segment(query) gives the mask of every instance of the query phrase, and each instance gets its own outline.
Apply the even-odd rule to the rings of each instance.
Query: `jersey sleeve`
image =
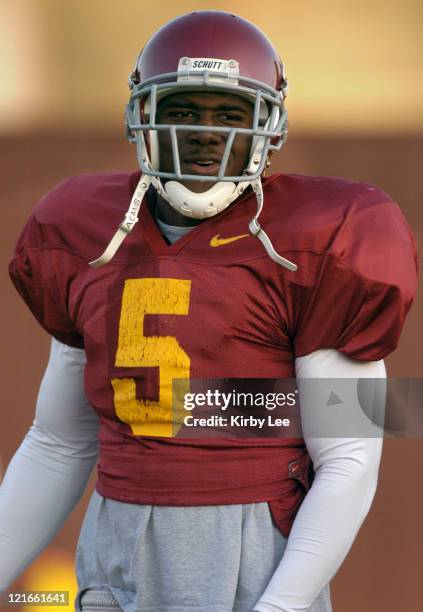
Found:
[[[52,246],[46,242],[42,226],[38,222],[34,211],[26,224],[18,240],[13,258],[9,266],[9,274],[15,287],[39,323],[48,333],[61,342],[76,348],[83,348],[83,340],[74,323],[69,306],[69,293],[74,274],[69,263],[70,259],[58,245]]]
[[[410,308],[416,292],[418,269],[415,241],[409,226],[397,204],[381,191],[368,185],[350,207],[326,251],[314,253],[302,272],[302,281],[296,288],[296,312],[291,314],[297,323],[293,339],[296,358],[322,348],[334,348],[351,358],[364,361],[372,361],[382,359],[396,348],[406,315]]]

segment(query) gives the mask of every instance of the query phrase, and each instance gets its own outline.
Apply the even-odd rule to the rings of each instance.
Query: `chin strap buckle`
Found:
[[[249,226],[249,230],[252,235],[256,237],[258,237],[258,234],[262,231],[261,227],[257,221],[257,217],[255,217],[250,221]]]

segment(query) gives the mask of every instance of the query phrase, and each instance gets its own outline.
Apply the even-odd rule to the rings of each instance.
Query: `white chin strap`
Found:
[[[271,241],[258,222],[258,218],[263,208],[264,197],[260,177],[253,181],[240,183],[236,186],[232,183],[218,183],[205,192],[197,194],[187,189],[176,181],[172,181],[169,197],[173,197],[173,190],[177,197],[181,197],[182,206],[190,206],[184,198],[188,193],[196,206],[198,196],[203,196],[203,203],[207,204],[203,209],[202,216],[198,216],[198,206],[195,214],[190,215],[185,212],[183,214],[197,218],[205,218],[214,215],[223,210],[243,192],[247,185],[251,184],[257,199],[257,210],[256,214],[249,224],[249,232],[260,240],[272,260],[291,271],[297,271],[297,266],[277,253],[273,246]],[[132,197],[128,210],[106,249],[100,257],[88,264],[95,268],[103,266],[112,259],[125,238],[130,233],[137,222],[142,201],[154,177],[142,175]],[[211,199],[211,193],[221,194],[220,204],[215,205]],[[192,208],[188,208],[192,213]],[[224,187],[225,191],[221,192]]]
[[[264,146],[264,139],[258,139],[254,146],[254,150],[245,173],[246,180],[238,183],[222,181],[216,183],[209,189],[203,192],[193,192],[177,181],[172,180],[167,182],[163,185],[160,178],[143,174],[132,197],[128,210],[106,249],[100,257],[88,264],[94,268],[101,267],[112,259],[125,238],[130,233],[137,222],[142,201],[151,183],[153,184],[158,193],[178,212],[188,217],[199,219],[204,219],[215,215],[224,210],[251,185],[256,196],[257,202],[257,210],[256,214],[249,224],[249,232],[260,240],[272,260],[291,271],[296,271],[298,266],[279,255],[275,250],[268,236],[258,223],[258,218],[262,210],[264,198],[260,177],[253,180],[248,180],[248,175],[255,172],[260,162],[262,150]],[[148,159],[147,153],[143,146],[144,153]]]
[[[216,183],[208,190],[201,192],[194,192],[187,188],[182,183],[175,181],[168,181],[163,185],[159,179],[153,178],[153,184],[160,196],[164,199],[177,211],[185,216],[197,219],[203,219],[214,216],[224,210],[237,198],[241,195],[250,183],[249,181],[244,181],[237,184],[233,182],[220,182]]]
[[[251,183],[257,200],[257,211],[255,216],[251,220],[249,224],[249,230],[251,234],[260,240],[266,250],[266,251],[272,260],[291,271],[297,271],[297,265],[278,254],[274,248],[270,239],[264,230],[263,230],[258,222],[258,218],[263,208],[264,196],[260,178],[258,178]]]
[[[115,233],[106,249],[99,258],[89,263],[89,265],[95,268],[103,266],[112,259],[125,238],[130,233],[137,222],[142,201],[150,185],[152,176],[142,175],[138,184],[134,192],[128,209],[122,222]]]

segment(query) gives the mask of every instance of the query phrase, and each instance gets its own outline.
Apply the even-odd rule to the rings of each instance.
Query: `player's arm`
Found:
[[[0,591],[5,590],[50,542],[78,501],[85,489],[90,475],[97,458],[97,442],[98,418],[86,399],[84,391],[83,376],[85,364],[85,354],[83,350],[67,346],[53,339],[49,362],[39,392],[34,422],[10,463],[0,487]]]
[[[370,508],[375,494],[382,447],[381,433],[366,437],[314,437],[313,432],[313,423],[320,423],[328,417],[328,410],[336,410],[337,406],[327,406],[327,384],[314,388],[314,393],[301,393],[301,379],[320,378],[344,379],[330,383],[331,389],[345,401],[343,409],[352,414],[362,415],[363,420],[363,436],[373,429],[366,429],[364,416],[356,394],[350,393],[345,397],[345,379],[370,378],[386,378],[384,361],[362,362],[353,360],[332,349],[323,349],[296,360],[296,373],[300,389],[301,403],[301,415],[304,430],[310,433],[304,435],[306,445],[314,466],[315,479],[297,514],[280,564],[254,610],[258,612],[298,612],[308,610],[316,596],[335,574],[346,556]]]

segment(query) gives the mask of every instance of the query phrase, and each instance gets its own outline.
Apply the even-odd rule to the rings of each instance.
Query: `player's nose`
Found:
[[[203,146],[213,144],[219,144],[222,140],[222,133],[207,130],[189,131],[187,137],[187,142],[191,144],[199,144]]]
[[[206,129],[203,127],[215,127],[215,122],[212,114],[205,112],[198,118],[198,126],[200,126],[204,129],[189,131],[187,138],[188,142],[198,144],[204,145],[213,144],[219,144],[225,136],[222,133]]]

